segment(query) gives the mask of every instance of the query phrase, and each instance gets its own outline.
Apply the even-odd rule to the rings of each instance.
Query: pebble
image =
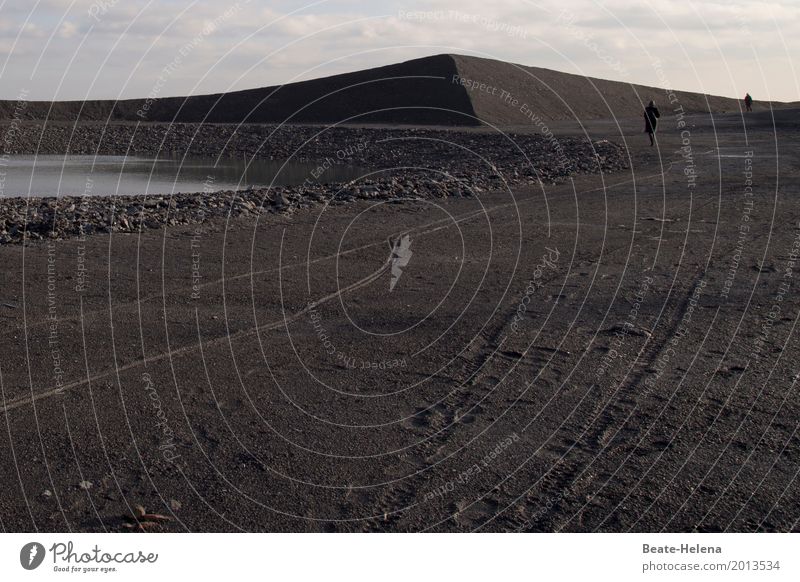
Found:
[[[345,184],[308,181],[300,186],[250,187],[245,190],[180,193],[170,196],[104,196],[102,192],[81,193],[57,198],[0,198],[0,244],[75,237],[100,232],[128,232],[204,222],[215,217],[245,217],[268,213],[288,214],[314,204],[346,204],[360,199],[393,201],[461,196],[472,197],[487,191],[550,183],[556,184],[575,174],[619,172],[627,167],[624,147],[606,140],[592,142],[585,138],[558,137],[558,147],[540,135],[417,128],[329,128],[313,138],[320,128],[302,126],[163,124],[79,124],[20,122],[12,139],[6,146],[9,154],[131,155],[144,156],[172,155],[212,158],[222,156],[319,163],[321,181],[332,164],[348,165],[375,171],[370,177]],[[464,154],[465,148],[479,152],[486,162]],[[0,137],[7,132],[7,125],[0,124]]]

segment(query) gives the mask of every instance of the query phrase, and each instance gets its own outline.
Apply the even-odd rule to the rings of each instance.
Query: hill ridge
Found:
[[[479,57],[454,54],[438,54],[374,68],[274,86],[198,96],[53,102],[29,101],[20,116],[24,119],[63,121],[127,121],[241,123],[303,123],[308,124],[373,123],[464,126],[489,125],[527,125],[551,120],[592,119],[638,115],[644,103],[652,98],[663,101],[667,94],[664,89],[595,78]],[[739,106],[737,99],[675,90],[674,97],[686,113],[737,111]],[[9,120],[19,114],[16,101],[0,101],[0,119]],[[756,106],[763,108],[770,104],[756,102]]]

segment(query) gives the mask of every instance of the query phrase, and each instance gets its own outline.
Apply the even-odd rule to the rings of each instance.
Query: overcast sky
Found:
[[[57,99],[117,98],[213,93],[282,83],[371,67],[438,53],[471,54],[598,77],[738,97],[748,91],[757,99],[800,100],[796,55],[800,54],[800,0],[665,0],[660,2],[632,0],[433,0],[426,1],[332,0],[311,3],[283,0],[0,0],[0,98]]]

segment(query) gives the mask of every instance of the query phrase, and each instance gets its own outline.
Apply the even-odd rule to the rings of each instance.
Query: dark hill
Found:
[[[530,124],[534,114],[543,120],[591,119],[638,115],[643,103],[652,98],[668,109],[667,94],[663,89],[597,79],[481,58],[456,55],[436,55],[387,66],[284,85],[211,95],[113,101],[105,100],[46,102],[28,102],[22,116],[26,119],[49,119],[59,121],[132,121],[236,123],[240,122],[325,124],[343,122],[430,125],[478,125],[481,121],[495,125]],[[679,102],[688,113],[738,111],[739,103],[735,99],[685,92],[676,92]],[[14,116],[16,102],[0,100],[0,118],[8,120]],[[768,105],[756,102],[757,109]]]
[[[534,113],[544,120],[598,119],[637,116],[651,98],[665,112],[670,112],[680,105],[686,113],[719,113],[739,111],[740,101],[736,99],[675,90],[671,95],[663,89],[614,81],[598,79],[541,68],[518,65],[487,59],[453,55],[456,66],[462,78],[480,81],[499,90],[494,93],[478,89],[470,90],[471,103],[476,115],[486,122],[499,125],[529,124]],[[755,102],[754,109],[769,108],[769,103]],[[668,101],[678,98],[673,105]],[[784,106],[773,102],[773,106]]]

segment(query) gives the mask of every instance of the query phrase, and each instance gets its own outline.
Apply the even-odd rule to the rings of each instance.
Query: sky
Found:
[[[333,0],[306,2],[279,0],[0,0],[0,99],[57,100],[110,99],[203,94],[280,84],[393,63],[433,54],[454,53],[480,56],[596,77],[675,89],[741,97],[747,91],[760,100],[800,101],[800,66],[795,66],[800,49],[800,0],[642,0],[425,0]]]

